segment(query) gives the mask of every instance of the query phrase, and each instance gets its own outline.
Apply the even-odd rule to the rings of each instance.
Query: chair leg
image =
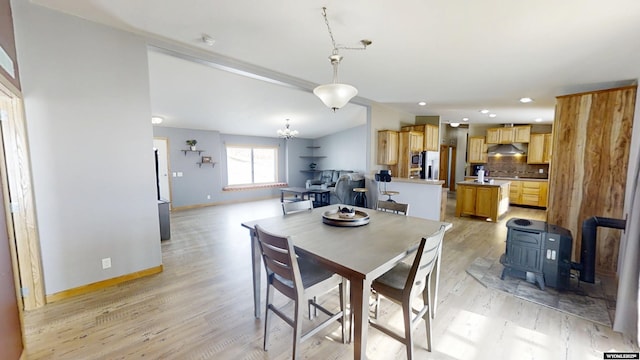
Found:
[[[347,343],[347,342],[351,343],[350,333],[351,335],[351,325],[350,327],[351,321],[347,322],[347,285],[346,287],[347,280],[344,278],[342,278],[342,281],[339,287],[340,305],[340,311],[342,311],[342,340],[343,344]],[[348,332],[349,339],[347,341],[347,328]],[[349,324],[349,327],[346,325]]]
[[[268,349],[269,333],[270,323],[270,319],[269,312],[271,303],[272,305],[273,299],[273,293],[271,290],[271,286],[267,284],[266,304],[265,315],[264,336],[264,340],[263,347],[266,352]]]
[[[427,349],[430,353],[432,350],[432,342],[431,333],[432,327],[431,322],[433,313],[431,307],[432,306],[431,301],[431,289],[428,283],[427,286],[423,292],[423,299],[425,306],[429,306],[428,311],[424,314],[423,318],[425,322],[426,329],[427,345]]]
[[[375,295],[375,299],[374,318],[377,319],[379,318],[380,297],[380,294],[376,292]]]
[[[297,360],[298,358],[299,347],[301,339],[302,331],[302,308],[299,301],[296,301],[295,304],[294,314],[293,331],[293,350],[292,359]]]
[[[413,314],[411,306],[410,299],[409,299],[402,304],[403,309],[403,313],[405,330],[405,338],[404,340],[406,348],[407,354],[407,360],[413,360],[413,331],[412,316]]]

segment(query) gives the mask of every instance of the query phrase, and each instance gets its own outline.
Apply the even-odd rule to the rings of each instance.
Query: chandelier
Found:
[[[297,130],[291,130],[290,128],[289,119],[286,119],[286,124],[285,129],[281,129],[277,130],[277,133],[279,137],[286,139],[290,139],[295,137],[299,134]]]
[[[326,15],[326,7],[323,7],[323,16],[332,42],[333,48],[332,54],[329,58],[333,69],[333,82],[329,84],[321,85],[317,87],[313,90],[314,94],[319,97],[324,104],[335,112],[336,110],[341,108],[347,104],[358,92],[356,88],[347,84],[338,83],[338,67],[343,57],[338,53],[338,49],[355,50],[365,50],[367,46],[373,43],[369,40],[360,40],[362,47],[349,47],[336,45],[336,43]]]

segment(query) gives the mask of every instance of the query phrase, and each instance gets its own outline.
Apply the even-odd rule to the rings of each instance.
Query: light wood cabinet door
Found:
[[[476,211],[476,186],[459,186],[457,190],[461,197],[459,213],[470,215],[475,215]]]
[[[514,137],[513,142],[518,143],[529,143],[530,141],[530,136],[531,126],[527,125],[528,126],[517,126],[513,128],[514,130]]]
[[[544,163],[544,144],[545,138],[544,134],[531,134],[530,142],[528,148],[527,163],[532,164],[540,164]]]
[[[475,215],[493,219],[495,214],[495,208],[497,201],[497,191],[500,189],[497,187],[477,187],[476,194]]]
[[[381,165],[393,165],[397,164],[398,160],[398,132],[391,130],[383,130],[378,132],[377,163]]]
[[[424,133],[412,131],[410,133],[410,148],[411,152],[419,152],[423,151],[424,141]]]
[[[469,137],[468,144],[468,163],[487,163],[487,154],[485,142],[485,137]]]
[[[509,202],[512,204],[521,204],[522,188],[522,182],[520,181],[511,181],[510,188],[509,198]]]
[[[538,206],[543,207],[547,207],[548,202],[547,197],[548,199],[548,182],[541,182],[539,186],[539,197]]]
[[[544,134],[544,146],[543,155],[542,159],[543,163],[549,164],[551,159],[552,151],[552,134],[548,133],[550,134]]]
[[[492,128],[487,130],[486,143],[489,144],[497,144],[499,143],[500,135],[500,128]]]
[[[515,132],[513,127],[506,127],[504,128],[499,128],[499,143],[502,144],[510,144],[514,142],[514,138]]]
[[[427,124],[425,125],[424,149],[426,151],[439,151],[439,126]]]

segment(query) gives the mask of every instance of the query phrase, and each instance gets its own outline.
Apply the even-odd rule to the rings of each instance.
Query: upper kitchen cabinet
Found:
[[[531,126],[527,125],[528,126],[517,126],[513,127],[514,131],[514,138],[513,142],[518,143],[530,143]]]
[[[485,137],[469,137],[468,142],[468,162],[477,164],[480,163],[487,163],[487,148],[485,142]]]
[[[530,124],[525,126],[516,126],[510,127],[492,128],[487,130],[487,135],[486,140],[487,144],[500,144],[523,143],[528,143],[530,140],[530,132],[531,128]]]
[[[419,171],[421,170],[420,164],[415,163],[413,160],[413,156],[422,151],[423,141],[423,133],[412,131],[402,131],[398,133],[398,155],[397,164],[392,169],[392,174],[397,177],[408,178],[412,176],[419,175]]]
[[[551,144],[551,134],[531,134],[530,139],[528,150],[527,159],[527,163],[532,164],[550,164]]]
[[[403,131],[419,132],[423,134],[423,143],[421,151],[439,151],[439,127],[436,125],[426,124],[421,125],[404,126],[400,129]]]
[[[377,163],[381,165],[393,165],[397,164],[398,160],[398,132],[391,130],[382,130],[378,132]]]

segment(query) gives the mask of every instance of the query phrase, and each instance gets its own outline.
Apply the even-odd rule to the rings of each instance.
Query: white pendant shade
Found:
[[[334,111],[341,108],[347,104],[352,98],[356,96],[358,92],[356,88],[348,84],[332,83],[330,84],[320,85],[313,90],[314,94],[320,98],[323,103]]]

